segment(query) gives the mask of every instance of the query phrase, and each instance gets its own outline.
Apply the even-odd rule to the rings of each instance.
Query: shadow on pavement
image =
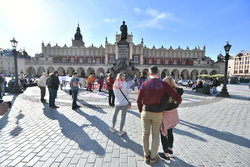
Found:
[[[156,167],[177,167],[175,166],[182,167],[196,167],[193,165],[189,164],[175,156],[176,157],[171,158],[171,163],[167,164],[169,163],[166,163],[163,161],[159,159],[157,163],[154,165],[151,166]],[[150,166],[149,164],[148,166]]]
[[[18,95],[16,97],[15,94],[11,100],[12,106],[10,110],[8,112],[4,113],[4,114],[0,119],[0,130],[4,128],[8,123],[9,122],[8,119],[9,117],[8,116],[10,112],[14,109],[14,103]]]
[[[101,107],[99,107],[96,105],[94,105],[90,104],[83,100],[77,100],[79,103],[86,107],[91,109],[95,111],[97,111],[103,114],[106,114],[106,110],[105,112]]]
[[[234,99],[246,101],[250,101],[250,97],[243,96],[239,95],[234,95],[230,94],[231,97],[229,98]]]
[[[22,114],[22,110],[20,110],[18,115],[16,116],[17,120],[16,123],[16,127],[9,133],[13,136],[18,136],[21,132],[23,129],[24,128],[20,127],[19,122],[19,120],[23,118],[25,116]]]
[[[231,143],[232,143],[248,148],[250,148],[250,140],[246,138],[233,134],[229,132],[223,132],[210,128],[200,125],[194,124],[183,120],[182,119],[180,124],[196,130],[206,134],[222,140],[227,141]]]
[[[124,137],[120,137],[117,135],[116,135],[109,131],[109,127],[104,121],[97,117],[83,112],[83,111],[79,109],[75,111],[77,112],[77,113],[84,117],[93,124],[91,125],[95,127],[113,142],[124,148],[128,148],[129,149],[135,153],[141,156],[143,156],[143,150],[141,145],[137,143],[132,140],[126,135]]]
[[[140,115],[139,111],[135,112],[137,111],[129,110],[127,110],[128,113],[133,115],[139,118],[141,118]]]
[[[74,122],[68,119],[65,115],[61,114],[55,109],[50,109],[48,106],[44,105],[43,111],[45,116],[49,118],[49,119],[56,120],[58,121],[61,128],[61,131],[64,136],[69,139],[74,141],[78,144],[80,149],[86,151],[92,151],[96,154],[100,156],[104,156],[105,155],[105,151],[103,147],[95,140],[92,140],[88,135],[83,129],[85,127],[91,125],[85,125],[85,124],[81,126],[78,125]]]
[[[207,140],[201,137],[186,131],[175,128],[173,130],[175,131],[173,132],[180,135],[184,135],[192,138],[198,140],[205,142],[207,142]]]

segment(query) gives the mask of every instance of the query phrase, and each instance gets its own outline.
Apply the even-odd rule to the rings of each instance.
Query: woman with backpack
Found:
[[[161,140],[163,148],[164,153],[158,153],[159,158],[166,162],[166,163],[170,163],[170,158],[173,154],[173,141],[174,143],[173,129],[179,122],[179,118],[177,109],[178,105],[176,101],[171,97],[167,97],[167,103],[163,113],[163,120],[160,133],[161,133]],[[183,89],[178,87],[175,82],[175,80],[171,77],[166,77],[163,81],[168,83],[171,87],[175,89],[178,94],[182,95],[183,93]]]

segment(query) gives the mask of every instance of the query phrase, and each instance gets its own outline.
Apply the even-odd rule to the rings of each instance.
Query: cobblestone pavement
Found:
[[[128,111],[125,126],[126,136],[120,137],[115,133],[111,133],[108,129],[111,124],[113,109],[107,105],[107,94],[103,92],[86,93],[85,91],[80,92],[79,97],[79,102],[82,107],[76,111],[71,110],[71,98],[66,92],[59,90],[56,102],[61,108],[55,109],[50,109],[47,104],[43,105],[39,100],[39,90],[37,87],[27,88],[26,92],[16,97],[11,95],[5,96],[5,100],[12,100],[14,104],[11,111],[0,117],[0,166],[97,166],[129,167],[136,166],[149,166],[144,163],[141,141],[140,115],[137,109],[135,101],[136,97],[136,92],[132,94],[133,104],[132,109]],[[183,103],[179,109],[179,113],[181,120],[180,124],[174,129],[175,142],[174,143],[174,157],[171,161],[171,164],[166,164],[160,160],[154,166],[176,166],[180,167],[187,166],[250,166],[250,124],[250,91],[246,85],[228,85],[229,91],[233,98],[219,98],[212,96],[207,96],[192,92],[189,88],[185,88],[185,93],[183,97]],[[116,129],[119,128],[120,119],[118,119]],[[163,151],[160,145],[159,151]]]

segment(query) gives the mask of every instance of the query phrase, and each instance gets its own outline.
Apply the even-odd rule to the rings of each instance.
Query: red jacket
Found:
[[[107,78],[106,82],[107,88],[108,89],[113,89],[113,85],[115,81],[113,78]]]
[[[158,78],[154,78],[144,82],[141,86],[137,99],[137,103],[140,113],[142,110],[143,105],[151,106],[154,105],[159,105],[163,96],[166,94],[167,94],[176,100],[179,105],[182,101],[182,99],[180,95],[167,83]]]

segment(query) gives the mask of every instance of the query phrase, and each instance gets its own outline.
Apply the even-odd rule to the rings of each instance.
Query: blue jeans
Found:
[[[117,121],[117,116],[119,111],[122,110],[121,118],[120,127],[120,131],[122,131],[125,123],[126,115],[128,107],[128,105],[123,105],[125,106],[115,106],[115,110],[112,121],[113,127],[115,127],[116,119]]]
[[[76,102],[77,100],[78,90],[72,90],[72,96],[73,100],[72,107],[73,108],[77,106]]]
[[[51,88],[49,88],[49,106],[51,107],[55,106],[55,99],[57,96],[57,89]]]

